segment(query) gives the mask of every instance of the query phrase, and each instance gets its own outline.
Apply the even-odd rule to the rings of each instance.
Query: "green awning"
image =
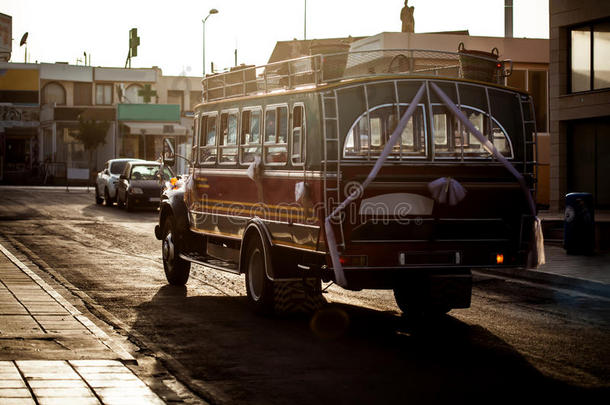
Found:
[[[180,106],[177,104],[118,104],[117,108],[118,121],[135,121],[158,122],[180,122]]]

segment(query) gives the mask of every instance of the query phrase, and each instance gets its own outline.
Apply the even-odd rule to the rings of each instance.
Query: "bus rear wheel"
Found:
[[[263,243],[258,237],[249,241],[246,250],[246,280],[245,280],[248,299],[251,305],[256,313],[267,315],[273,313],[274,301],[273,282],[267,277],[267,264],[265,258],[265,252],[263,247]]]
[[[396,303],[399,308],[408,319],[413,320],[431,319],[445,314],[451,310],[449,306],[435,302],[412,285],[409,286],[401,285],[393,288]]]

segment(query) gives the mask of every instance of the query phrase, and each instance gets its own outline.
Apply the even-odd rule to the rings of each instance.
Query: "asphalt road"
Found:
[[[145,211],[128,213],[115,207],[96,206],[93,193],[0,188],[0,236],[42,268],[62,275],[65,286],[83,292],[104,311],[96,313],[103,321],[114,322],[146,352],[164,358],[185,383],[210,402],[233,404],[357,404],[510,402],[535,400],[586,403],[610,393],[610,301],[597,297],[494,277],[476,277],[471,309],[455,310],[431,324],[413,325],[401,317],[390,291],[348,292],[332,285],[325,296],[330,305],[313,319],[305,316],[261,317],[253,314],[246,303],[244,278],[195,266],[186,288],[168,287],[163,274],[160,245],[153,235],[158,212]]]

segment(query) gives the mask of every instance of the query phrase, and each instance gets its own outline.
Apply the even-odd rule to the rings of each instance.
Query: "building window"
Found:
[[[587,192],[592,194],[597,209],[610,209],[610,183],[607,179],[607,175],[610,171],[610,137],[607,136],[610,131],[610,118],[578,120],[567,122],[567,192]]]
[[[571,92],[578,92],[609,88],[610,86],[610,21],[606,21],[575,28],[570,30],[570,56]]]
[[[74,105],[92,105],[92,87],[91,83],[80,83],[76,82],[74,85]]]
[[[64,88],[61,84],[53,82],[54,83],[49,83],[44,87],[43,92],[43,101],[42,99],[43,104],[49,104],[54,103],[57,105],[66,105],[66,93]]]
[[[532,95],[536,118],[536,127],[538,132],[547,132],[547,108],[548,104],[547,95],[547,70],[523,70],[515,69],[510,76],[507,77],[507,85],[514,88],[528,92]]]
[[[96,105],[112,105],[112,84],[96,84]]]
[[[130,85],[125,91],[125,98],[127,103],[134,104],[142,104],[144,103],[143,96],[140,95],[140,93],[143,89],[143,87],[139,85]]]
[[[167,102],[169,104],[177,104],[180,106],[180,110],[182,113],[183,109],[183,92],[181,91],[174,90],[170,90],[168,91]]]

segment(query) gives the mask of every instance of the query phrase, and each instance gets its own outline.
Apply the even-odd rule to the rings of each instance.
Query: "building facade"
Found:
[[[551,209],[561,211],[565,204],[565,194],[572,192],[588,192],[593,194],[595,209],[606,210],[610,208],[610,181],[606,178],[610,172],[610,2],[598,0],[551,0],[549,5],[550,21],[550,45],[551,53],[550,78],[551,188]]]
[[[186,144],[190,143],[193,106],[201,100],[201,78],[180,76],[163,76],[160,68],[132,69],[80,66],[63,63],[49,64],[26,64],[0,63],[0,183],[43,183],[49,178],[87,178],[101,168],[106,160],[117,157],[132,157],[155,159],[160,156],[163,136],[175,137],[182,153],[187,152]],[[95,151],[92,159],[82,143],[76,138],[81,120],[105,123],[108,129],[105,140]],[[183,171],[182,162],[178,169]]]

